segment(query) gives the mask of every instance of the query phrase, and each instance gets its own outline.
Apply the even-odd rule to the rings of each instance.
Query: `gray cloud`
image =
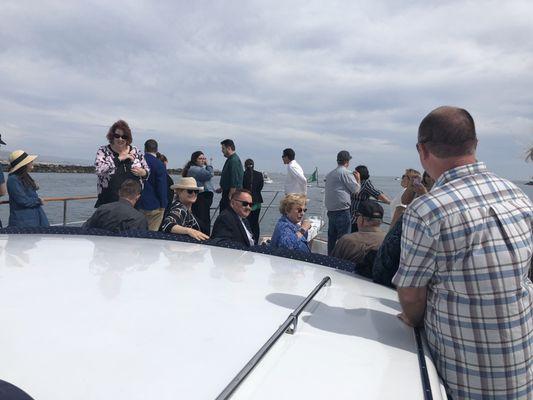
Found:
[[[79,158],[92,159],[97,146],[105,141],[106,128],[119,117],[130,121],[137,145],[150,136],[158,138],[173,165],[182,165],[192,151],[202,147],[222,161],[217,144],[225,137],[235,137],[241,155],[254,157],[260,169],[281,170],[280,150],[292,146],[308,172],[317,164],[322,170],[332,167],[336,152],[343,147],[355,153],[357,162],[366,162],[376,175],[398,175],[404,167],[419,165],[413,145],[420,120],[434,107],[444,104],[460,105],[470,110],[476,119],[480,138],[480,153],[497,173],[513,178],[526,178],[530,173],[520,156],[533,139],[533,67],[533,27],[528,18],[533,12],[533,5],[526,1],[493,2],[335,1],[301,1],[287,2],[267,1],[196,2],[175,1],[113,2],[95,1],[79,4],[56,1],[5,1],[0,4],[0,86],[1,131],[10,148],[22,147],[45,154],[68,152]]]

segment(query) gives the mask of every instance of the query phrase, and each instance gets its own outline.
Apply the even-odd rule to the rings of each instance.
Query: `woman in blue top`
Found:
[[[38,186],[29,174],[33,168],[33,162],[38,156],[28,154],[20,149],[11,153],[9,158],[10,164],[9,176],[7,182],[7,188],[9,196],[10,213],[9,222],[10,227],[46,227],[50,225],[42,207],[43,202],[37,195]]]
[[[289,194],[284,197],[280,204],[280,212],[282,216],[278,221],[271,239],[271,247],[282,248],[310,253],[310,249],[307,241],[308,231],[311,225],[307,220],[302,221],[305,211],[306,197],[302,194]]]
[[[207,163],[207,159],[203,152],[199,151],[195,151],[185,166],[182,172],[183,177],[194,177],[198,186],[204,188],[203,192],[199,193],[196,201],[192,207],[192,212],[200,226],[201,231],[208,236],[210,235],[210,227],[211,223],[210,210],[213,200],[214,188],[211,182],[211,179],[214,175],[213,167]]]

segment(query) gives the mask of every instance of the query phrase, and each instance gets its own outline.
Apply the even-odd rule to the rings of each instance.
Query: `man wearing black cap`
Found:
[[[325,190],[325,204],[328,216],[328,256],[333,251],[336,241],[346,234],[350,233],[351,229],[351,217],[350,213],[351,195],[357,193],[360,188],[358,172],[350,172],[347,168],[349,165],[351,157],[348,151],[344,150],[337,153],[337,168],[328,173],[326,177]]]
[[[0,197],[1,197],[7,194],[7,190],[4,176],[3,171],[3,165],[0,165]],[[1,133],[0,135],[0,145],[6,145],[6,144],[1,138]],[[2,227],[2,223],[0,220],[0,228]]]
[[[344,235],[337,243],[331,255],[335,257],[351,261],[357,264],[362,264],[369,251],[377,251],[383,241],[386,234],[380,228],[382,221],[384,211],[380,204],[375,201],[368,200],[360,203],[359,214],[356,221],[358,226],[358,232],[352,233],[348,235]]]

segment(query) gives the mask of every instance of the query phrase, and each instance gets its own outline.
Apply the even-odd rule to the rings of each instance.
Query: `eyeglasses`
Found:
[[[122,139],[126,140],[126,137],[124,135],[120,135],[116,133],[114,133],[113,136],[113,138],[118,139],[122,138]]]
[[[299,208],[296,209],[297,213],[303,213],[307,212],[307,208],[303,208],[303,209],[299,207]]]
[[[190,194],[198,194],[199,191],[197,190],[191,189],[187,189],[187,193]]]
[[[244,207],[250,207],[250,209],[253,205],[253,203],[251,202],[244,201],[236,199],[233,200],[239,203]]]

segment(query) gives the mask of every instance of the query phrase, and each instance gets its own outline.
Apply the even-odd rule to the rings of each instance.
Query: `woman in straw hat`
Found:
[[[34,227],[49,226],[49,222],[45,213],[42,207],[43,202],[37,195],[38,186],[29,174],[33,168],[33,162],[38,156],[28,154],[22,150],[16,150],[10,154],[9,159],[10,165],[9,176],[7,182],[10,209],[9,224],[10,227]]]
[[[195,179],[191,177],[180,177],[176,184],[172,185],[171,188],[175,193],[175,199],[168,213],[164,219],[161,226],[161,231],[169,233],[181,234],[185,234],[197,240],[205,240],[210,237],[202,232],[198,223],[192,212],[192,206],[197,199],[198,193],[203,190],[203,187],[198,187]]]

